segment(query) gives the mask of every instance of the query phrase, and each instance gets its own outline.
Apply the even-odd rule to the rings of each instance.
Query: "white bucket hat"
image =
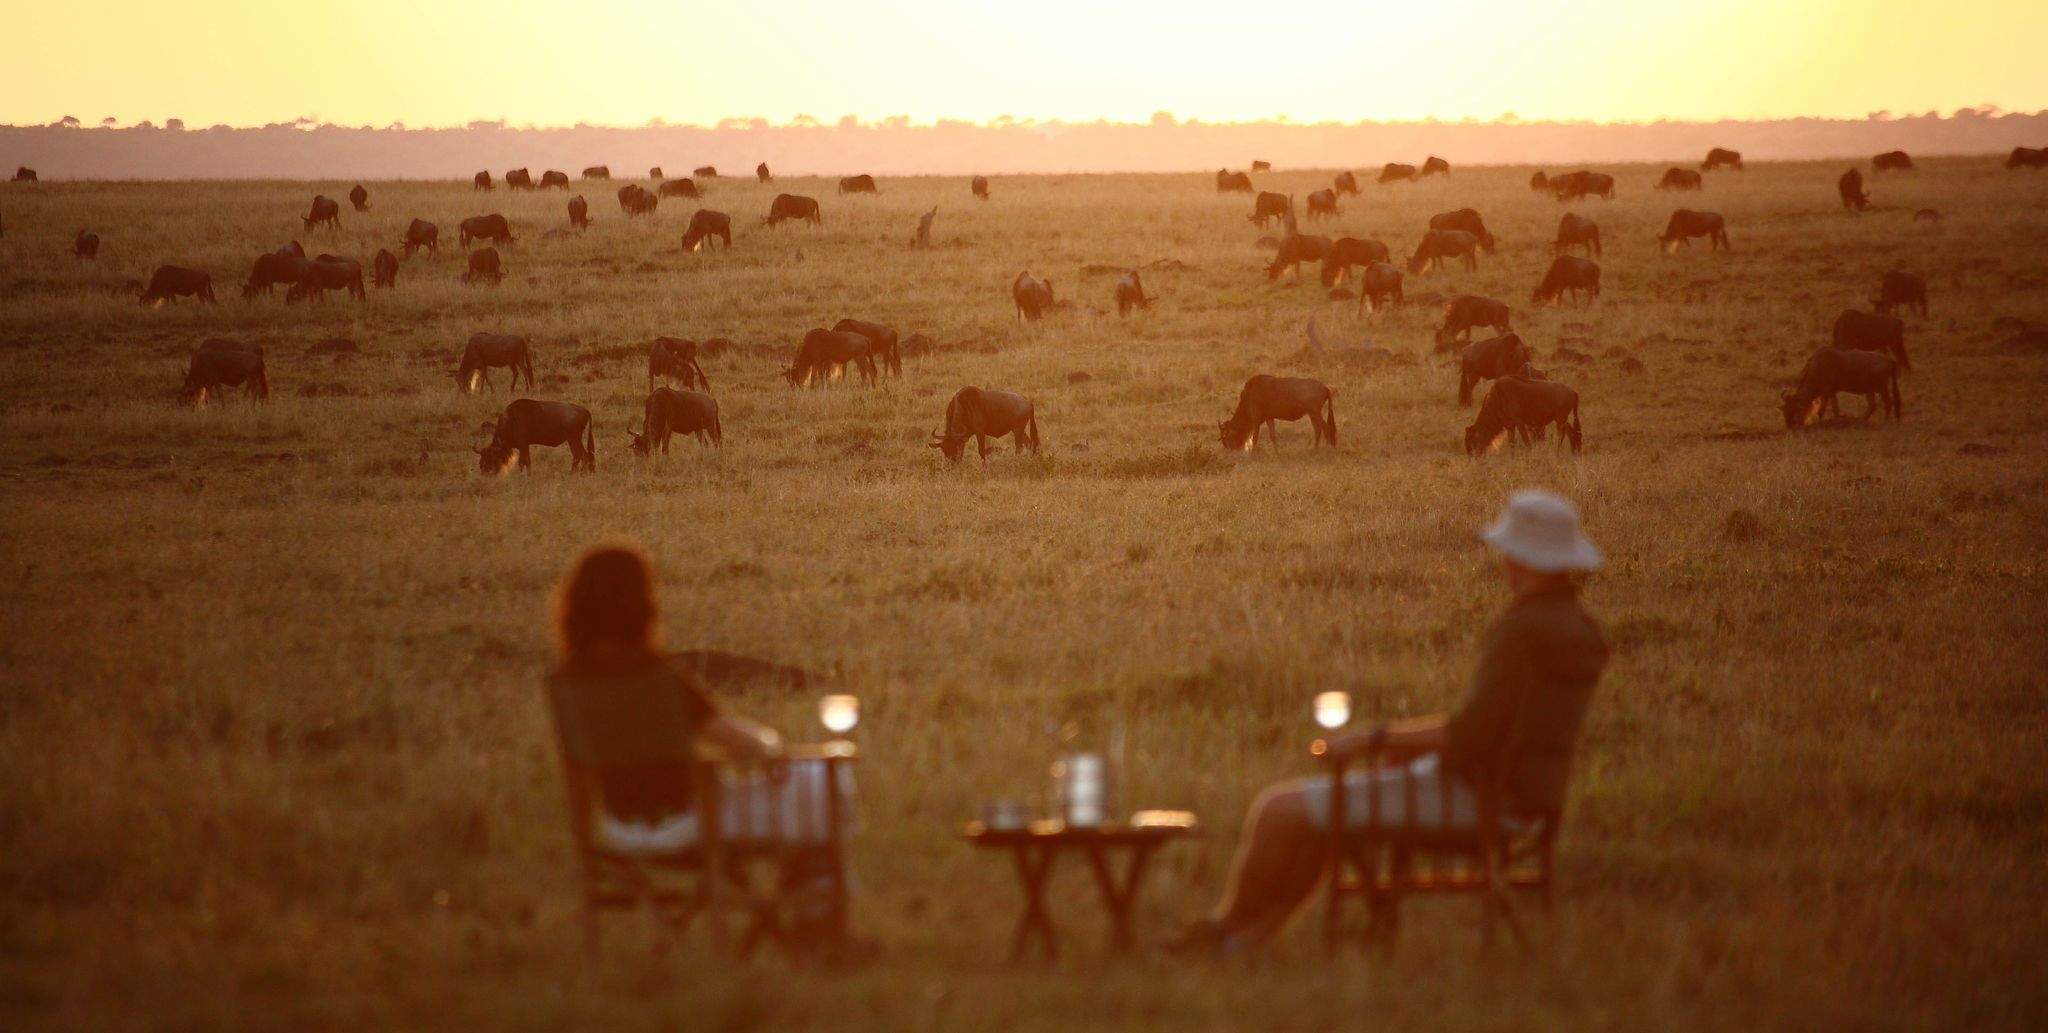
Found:
[[[1497,520],[1482,531],[1480,537],[1498,552],[1532,570],[1546,573],[1595,570],[1600,566],[1600,551],[1581,533],[1578,514],[1569,502],[1554,494],[1540,490],[1520,490],[1512,495],[1505,510]]]

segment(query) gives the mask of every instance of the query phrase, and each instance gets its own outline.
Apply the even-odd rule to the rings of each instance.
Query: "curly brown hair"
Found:
[[[582,556],[554,594],[554,621],[562,670],[571,672],[598,673],[642,666],[655,655],[658,639],[654,578],[650,562],[637,548],[621,545],[595,547]]]

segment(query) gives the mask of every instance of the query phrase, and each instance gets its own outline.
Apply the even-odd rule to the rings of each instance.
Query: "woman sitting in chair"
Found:
[[[1497,785],[1504,791],[1502,823],[1511,832],[1553,817],[1561,811],[1574,742],[1608,652],[1598,627],[1579,605],[1573,574],[1597,568],[1600,553],[1581,533],[1577,514],[1567,501],[1544,491],[1515,493],[1505,513],[1479,536],[1497,552],[1511,601],[1486,632],[1477,668],[1459,710],[1330,736],[1324,748],[1334,758],[1372,757],[1381,767],[1345,773],[1345,827],[1476,828],[1479,819],[1478,785]],[[1262,944],[1273,936],[1316,888],[1324,873],[1331,787],[1328,775],[1283,781],[1267,787],[1250,806],[1221,902],[1171,945],[1185,952],[1229,952]],[[1409,799],[1416,801],[1413,820],[1406,812]]]

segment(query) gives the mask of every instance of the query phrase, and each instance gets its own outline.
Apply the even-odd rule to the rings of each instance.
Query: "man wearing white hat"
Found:
[[[1336,758],[1371,756],[1382,766],[1346,775],[1345,826],[1473,827],[1479,818],[1475,784],[1492,781],[1505,788],[1505,820],[1512,828],[1560,811],[1579,727],[1609,652],[1598,627],[1580,606],[1573,574],[1597,569],[1601,555],[1580,530],[1578,514],[1566,500],[1538,489],[1515,492],[1503,514],[1479,535],[1498,555],[1512,601],[1487,630],[1465,700],[1457,710],[1328,737],[1325,752]],[[1284,781],[1267,787],[1251,805],[1221,903],[1170,946],[1186,952],[1228,951],[1260,944],[1277,932],[1320,882],[1326,858],[1325,835],[1330,814],[1330,778],[1323,776]],[[1415,800],[1413,820],[1405,810]]]

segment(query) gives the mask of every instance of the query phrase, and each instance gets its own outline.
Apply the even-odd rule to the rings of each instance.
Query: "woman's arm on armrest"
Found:
[[[701,738],[716,751],[730,759],[749,762],[758,762],[772,759],[782,755],[783,745],[780,735],[771,728],[736,715],[722,713],[713,717],[702,729]]]

